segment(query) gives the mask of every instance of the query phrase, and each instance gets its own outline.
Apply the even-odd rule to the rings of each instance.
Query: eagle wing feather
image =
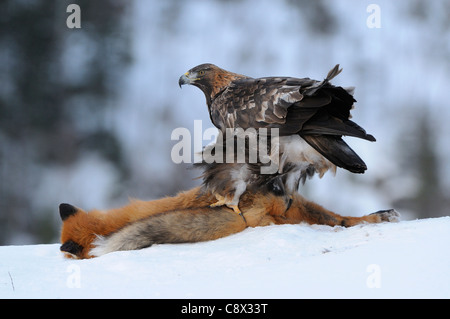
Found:
[[[288,108],[303,99],[303,95],[300,91],[305,83],[311,83],[311,79],[280,78],[282,77],[268,77],[256,79],[247,78],[234,81],[218,96],[214,100],[211,106],[212,119],[214,123],[219,129],[223,130],[228,127],[234,128],[240,127],[244,129],[249,128],[277,127],[286,123],[286,119],[288,112]],[[229,120],[231,114],[236,114],[239,113],[240,117],[233,116],[234,121]],[[249,116],[244,116],[247,112]]]

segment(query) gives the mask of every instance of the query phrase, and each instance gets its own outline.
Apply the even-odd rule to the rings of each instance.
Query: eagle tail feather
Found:
[[[309,135],[331,135],[342,136],[342,135],[355,137],[363,139],[374,142],[376,140],[374,136],[370,134],[367,134],[365,130],[360,126],[354,122],[350,120],[343,121],[331,116],[327,116],[325,117],[319,118],[312,120],[304,126],[302,130],[302,134]]]
[[[317,151],[334,164],[351,172],[356,173],[364,173],[367,167],[363,160],[344,142],[340,136],[326,135],[300,135],[304,140]]]
[[[339,69],[340,65],[338,63],[334,68],[330,70],[325,79],[325,81],[329,81],[333,79],[335,77],[342,72],[343,68]]]
[[[339,68],[339,64],[337,64],[334,68],[329,71],[326,78],[322,81],[318,81],[313,85],[309,87],[305,90],[303,92],[304,95],[308,96],[312,96],[316,94],[319,90],[328,85],[330,85],[329,82],[338,75],[342,72],[342,67],[340,70]]]

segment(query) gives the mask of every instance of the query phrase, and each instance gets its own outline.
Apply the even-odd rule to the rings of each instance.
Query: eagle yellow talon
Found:
[[[236,213],[243,218],[244,222],[247,223],[246,219],[242,212],[239,208],[238,205],[227,205],[227,207],[231,208]]]
[[[226,199],[228,198],[218,194],[215,194],[217,201],[216,203],[210,204],[210,207],[215,207],[224,206],[224,205],[231,209],[237,214],[241,216],[244,220],[246,223],[246,220],[242,212],[239,208],[238,205],[230,204],[231,201]]]
[[[242,216],[243,214],[239,208],[238,205],[225,205],[228,207],[232,209],[233,209],[234,212]]]
[[[217,202],[210,205],[210,207],[219,207],[225,205],[226,205],[226,203],[222,201],[217,201]]]
[[[217,207],[224,206],[224,205],[231,209],[238,214],[242,214],[241,210],[239,209],[238,205],[232,205],[227,202],[224,197],[224,199],[223,199],[218,200],[216,203],[211,204],[210,207]]]
[[[210,205],[210,207],[217,207],[225,205],[227,205],[227,203],[226,198],[218,194],[215,194],[215,196],[217,200],[217,202]]]

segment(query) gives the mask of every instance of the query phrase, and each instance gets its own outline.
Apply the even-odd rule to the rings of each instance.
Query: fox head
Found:
[[[69,258],[89,258],[88,253],[90,249],[90,245],[95,238],[95,235],[90,231],[88,215],[86,212],[72,205],[65,203],[59,204],[59,211],[61,219],[63,223],[61,235],[61,244],[60,250]]]

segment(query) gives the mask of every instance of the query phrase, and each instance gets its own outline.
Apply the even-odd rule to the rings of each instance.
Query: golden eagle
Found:
[[[367,168],[362,159],[343,141],[342,136],[352,136],[375,142],[375,138],[350,119],[350,111],[356,101],[353,97],[353,88],[345,88],[333,85],[329,82],[342,71],[337,64],[322,82],[308,78],[276,77],[253,78],[230,72],[211,64],[202,64],[193,68],[181,76],[179,80],[180,87],[185,84],[194,85],[201,89],[205,95],[211,121],[225,136],[227,129],[277,129],[277,136],[269,136],[271,144],[269,157],[277,163],[277,171],[270,174],[259,174],[251,163],[204,163],[206,167],[203,176],[205,189],[215,193],[218,200],[217,205],[227,205],[239,213],[239,197],[249,186],[258,187],[267,183],[272,191],[290,194],[298,190],[299,182],[317,173],[321,176],[330,169],[335,172],[337,166],[355,173],[363,173]],[[226,138],[216,143],[224,148]]]

